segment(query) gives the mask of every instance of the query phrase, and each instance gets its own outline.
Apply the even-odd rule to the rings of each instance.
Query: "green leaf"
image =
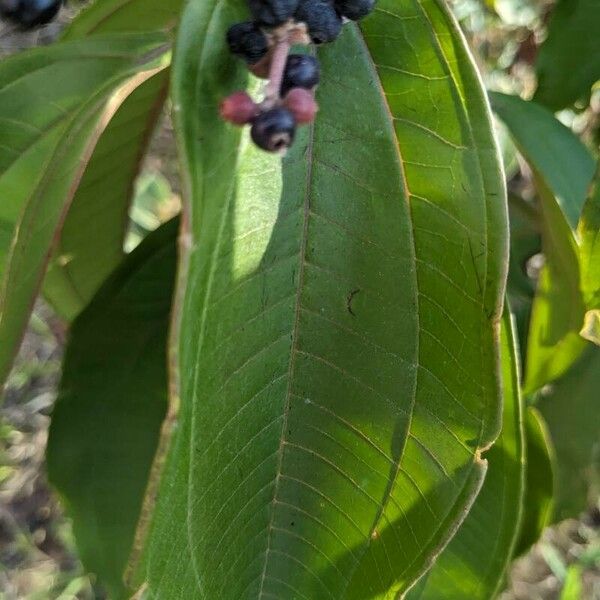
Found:
[[[147,238],[122,264],[99,291],[88,308],[75,321],[70,333],[58,398],[52,417],[47,453],[50,482],[58,489],[72,519],[78,549],[87,570],[96,574],[115,599],[127,597],[122,578],[132,544],[150,469],[167,405],[166,346],[176,263],[175,237],[177,222],[169,222]]]
[[[555,196],[570,226],[574,229],[577,225],[596,167],[594,159],[582,142],[547,109],[532,102],[523,100],[517,96],[491,92],[490,97],[494,110],[508,127],[519,150],[532,167],[545,181],[547,186]]]
[[[498,441],[485,455],[489,465],[483,486],[464,522],[448,546],[437,559],[433,567],[407,596],[407,600],[493,600],[503,582],[506,570],[512,557],[519,530],[523,501],[525,466],[523,423],[523,410],[519,389],[518,362],[514,328],[507,312],[503,320],[502,337],[502,368],[504,388],[503,427]]]
[[[537,406],[547,424],[555,451],[556,458],[555,489],[555,520],[575,517],[588,506],[588,501],[595,502],[600,481],[600,463],[598,459],[598,433],[600,429],[600,413],[598,409],[598,389],[600,389],[600,349],[594,346],[588,345],[587,351],[571,370],[563,377],[547,389],[542,392]]]
[[[537,187],[540,200],[542,237],[542,247],[545,258],[545,264],[540,273],[532,310],[528,340],[524,394],[531,394],[546,384],[556,379],[570,368],[584,350],[586,344],[579,334],[584,319],[585,309],[580,286],[578,247],[573,233],[565,220],[557,202],[542,178],[537,177]]]
[[[532,545],[538,541],[545,527],[550,524],[553,515],[554,465],[554,454],[550,436],[543,418],[537,409],[529,406],[526,413],[525,423],[526,443],[526,474],[525,499],[523,503],[524,511],[519,539],[515,554],[520,555],[525,553]]]
[[[36,49],[13,56],[0,64],[0,117],[3,133],[0,149],[0,235],[0,340],[0,382],[4,379],[17,348],[48,259],[51,245],[99,137],[119,105],[141,84],[164,67],[161,63],[165,39],[161,34],[108,36]]]
[[[479,455],[499,434],[501,399],[497,370],[499,321],[507,262],[507,222],[504,184],[485,96],[460,32],[442,1],[382,0],[361,29],[349,24],[337,42],[319,52],[324,72],[318,96],[321,108],[315,127],[302,129],[286,160],[261,153],[218,118],[218,100],[242,84],[242,65],[234,66],[224,47],[225,28],[242,17],[243,3],[206,2],[191,2],[182,18],[173,74],[174,105],[189,193],[185,208],[185,251],[180,290],[181,313],[177,320],[175,390],[180,409],[137,579],[150,596],[164,598],[390,598],[412,586],[452,536],[481,485],[485,469]]]
[[[534,99],[555,111],[565,107],[582,98],[588,99],[593,84],[600,79],[600,36],[597,35],[600,30],[600,4],[595,0],[560,0],[555,8],[550,21],[547,39],[541,46],[536,63],[538,86]]]
[[[147,80],[128,97],[112,119],[97,144],[76,192],[54,249],[44,283],[44,295],[64,318],[71,320],[84,308],[102,283],[123,258],[124,239],[129,223],[128,210],[136,177],[151,134],[161,111],[168,83],[168,71],[164,70]]]
[[[585,204],[578,228],[578,235],[580,242],[581,287],[586,307],[586,313],[585,320],[581,335],[588,340],[600,345],[600,184],[596,182],[595,189]]]
[[[539,200],[542,247],[546,262],[540,274],[535,298],[532,309],[528,339],[524,392],[528,395],[563,374],[583,351],[584,345],[579,335],[585,312],[580,287],[578,249],[573,230],[579,219],[595,169],[594,160],[582,143],[548,111],[532,102],[527,102],[515,96],[493,93],[491,97],[494,109],[509,128],[519,149],[533,169]]]

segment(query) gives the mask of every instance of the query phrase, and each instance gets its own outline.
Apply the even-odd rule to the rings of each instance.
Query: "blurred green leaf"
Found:
[[[503,320],[501,344],[504,400],[502,433],[496,443],[485,455],[489,465],[483,486],[464,522],[448,546],[436,560],[432,568],[405,598],[412,600],[492,600],[503,582],[506,570],[512,557],[520,525],[523,502],[525,463],[523,427],[523,410],[519,389],[518,359],[515,342],[515,332],[510,317],[507,312]]]
[[[113,599],[129,597],[123,585],[123,575],[132,544],[150,471],[167,405],[167,334],[176,267],[176,221],[172,221],[150,235],[122,264],[102,287],[89,305],[74,323],[69,337],[59,395],[52,417],[47,453],[50,482],[58,489],[72,519],[79,552],[87,570],[95,573],[109,590]]]
[[[0,118],[3,134],[0,148],[0,242],[0,381],[4,380],[17,349],[44,271],[52,244],[99,137],[118,108],[135,89],[150,77],[164,68],[163,57],[166,38],[160,34],[100,36],[88,40],[59,44],[18,54],[0,63]]]
[[[537,409],[533,407],[529,407],[526,412],[525,423],[526,453],[526,473],[524,510],[518,544],[515,551],[515,555],[521,555],[528,551],[532,545],[538,541],[545,527],[550,524],[553,515],[554,471],[554,454],[550,436],[543,418]]]
[[[75,194],[49,263],[44,284],[44,294],[60,315],[71,321],[84,308],[102,283],[124,256],[125,235],[129,224],[128,209],[132,196],[134,182],[150,136],[158,118],[165,97],[169,71],[163,70],[138,87],[123,103],[100,138]]]
[[[586,352],[567,374],[541,393],[537,406],[547,424],[555,451],[556,460],[555,485],[555,520],[575,517],[588,506],[588,500],[592,501],[597,498],[598,486],[600,479],[600,412],[598,408],[598,391],[600,387],[600,349],[589,344]]]
[[[555,111],[572,104],[579,99],[589,97],[591,87],[600,77],[600,2],[596,0],[559,0],[550,19],[547,37],[540,49],[536,63],[538,86],[534,99]]]
[[[584,207],[578,228],[578,234],[580,242],[581,286],[586,308],[586,313],[584,325],[581,332],[582,336],[600,346],[600,183],[596,182],[595,189],[591,194]]]
[[[190,2],[182,18],[173,74],[173,99],[189,194],[186,205],[174,391],[181,405],[139,574],[148,595],[161,598],[200,597],[223,600],[251,597],[384,598],[405,591],[423,572],[458,527],[480,486],[484,467],[478,456],[498,435],[501,405],[497,337],[507,258],[507,231],[504,183],[483,89],[458,28],[443,2],[382,0],[360,30],[350,23],[335,44],[318,51],[324,74],[317,94],[321,108],[314,127],[302,129],[285,160],[261,153],[217,117],[219,99],[242,84],[241,71],[224,50],[224,30],[241,17],[244,3]]]

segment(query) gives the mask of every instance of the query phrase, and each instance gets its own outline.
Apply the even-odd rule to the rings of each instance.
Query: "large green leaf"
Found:
[[[534,99],[554,110],[559,110],[581,98],[589,96],[592,85],[600,79],[600,5],[597,0],[559,0],[550,21],[548,35],[540,50],[536,63],[536,68],[539,85]]]
[[[76,192],[55,246],[44,283],[44,295],[62,316],[71,320],[84,308],[111,271],[117,266],[124,256],[124,238],[129,224],[128,209],[139,167],[163,104],[168,83],[168,71],[164,70],[145,82],[128,97],[112,119],[100,138]]]
[[[549,433],[542,416],[535,407],[528,407],[525,419],[526,447],[526,485],[523,516],[520,535],[515,554],[519,555],[525,553],[532,545],[538,541],[545,527],[551,522],[554,508],[553,500],[554,480],[554,454]]]
[[[109,589],[113,598],[126,597],[122,577],[132,543],[150,470],[167,404],[166,343],[176,264],[175,236],[177,223],[171,222],[150,235],[124,262],[99,291],[90,305],[74,323],[70,333],[59,394],[52,418],[47,454],[50,481],[59,491],[72,518],[79,552],[86,568],[97,575]]]
[[[186,249],[180,287],[175,390],[180,409],[137,579],[152,598],[390,598],[408,588],[426,569],[460,524],[480,487],[485,469],[479,454],[498,436],[501,403],[498,377],[499,319],[507,261],[507,222],[504,184],[484,94],[459,30],[441,1],[381,0],[361,30],[350,24],[337,42],[320,52],[324,80],[317,94],[321,107],[315,127],[301,132],[286,160],[260,153],[218,118],[218,101],[244,81],[225,50],[224,30],[242,16],[243,1],[191,2],[182,18],[173,76],[174,106],[188,180],[184,242]]]
[[[581,287],[586,308],[586,314],[584,326],[581,333],[588,340],[600,345],[600,182],[596,182],[595,189],[590,196],[584,207],[578,228],[580,246]]]
[[[161,34],[132,35],[102,36],[85,41],[66,43],[18,54],[0,63],[0,119],[3,133],[0,145],[0,328],[0,382],[4,378],[17,348],[46,265],[50,248],[99,136],[120,104],[143,82],[164,67],[161,60],[165,39]]]
[[[530,393],[563,374],[583,351],[584,344],[579,335],[585,312],[580,288],[578,250],[573,230],[577,225],[595,170],[594,160],[583,144],[546,109],[531,102],[527,102],[515,96],[493,93],[491,97],[494,109],[509,128],[519,149],[533,169],[539,198],[540,229],[546,263],[540,274],[531,316],[527,349],[525,392]]]
[[[512,557],[519,529],[523,502],[525,463],[523,420],[523,411],[519,389],[518,361],[514,329],[508,312],[503,320],[502,337],[502,365],[504,400],[502,432],[497,442],[485,455],[489,463],[488,471],[481,491],[463,524],[444,552],[438,557],[434,566],[407,596],[409,600],[493,600],[504,579],[506,569]]]
[[[598,408],[598,391],[600,387],[600,349],[589,344],[587,351],[569,372],[542,393],[537,406],[547,424],[555,450],[556,460],[555,487],[555,519],[560,520],[576,516],[589,505],[596,501],[600,487],[600,467],[599,452],[600,412]]]

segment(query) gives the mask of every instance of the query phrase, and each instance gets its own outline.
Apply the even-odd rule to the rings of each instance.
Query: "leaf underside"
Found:
[[[506,207],[503,181],[482,89],[455,23],[438,1],[382,0],[361,30],[351,25],[333,46],[319,52],[323,70],[316,126],[302,130],[285,160],[262,154],[216,116],[219,99],[243,83],[243,75],[224,49],[224,30],[243,16],[242,3],[190,2],[182,21],[173,76],[173,91],[181,146],[189,177],[174,354],[176,399],[181,404],[137,577],[150,598],[389,598],[411,586],[453,534],[478,491],[485,471],[478,452],[494,440],[499,430],[498,321],[506,267]]]

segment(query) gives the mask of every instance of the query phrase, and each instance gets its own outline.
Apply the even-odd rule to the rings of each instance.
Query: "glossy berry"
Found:
[[[264,33],[256,23],[250,22],[237,23],[228,29],[227,36],[227,42],[232,53],[245,59],[247,63],[251,65],[256,63],[268,53],[268,41]]]
[[[222,101],[220,107],[220,114],[223,119],[237,125],[243,125],[252,122],[259,112],[258,107],[252,99],[246,92],[240,91],[229,96]]]
[[[9,19],[23,28],[28,29],[48,23],[56,16],[62,4],[62,0],[0,0],[0,15]]]
[[[313,122],[316,114],[318,110],[318,106],[311,92],[302,88],[294,88],[288,92],[283,101],[284,105],[293,115],[298,124],[305,124]]]
[[[316,44],[320,44],[330,42],[336,39],[341,31],[342,25],[342,20],[333,7],[333,3],[329,0],[301,0],[300,4],[296,12],[294,17],[297,22],[305,23],[312,41]]]
[[[277,107],[262,113],[255,119],[251,129],[251,135],[252,139],[256,145],[265,150],[271,152],[284,152],[292,143],[295,136],[296,122],[291,112],[285,108],[281,107]]]
[[[312,89],[319,84],[320,76],[320,69],[318,61],[316,58],[308,55],[290,54],[287,60],[281,88],[281,95],[285,96],[290,89],[297,88]]]
[[[369,14],[373,9],[376,0],[334,0],[336,10],[343,16],[351,20],[358,20],[363,18]]]
[[[267,27],[275,27],[283,23],[292,18],[299,4],[299,0],[248,0],[249,7],[253,17],[258,23]]]

